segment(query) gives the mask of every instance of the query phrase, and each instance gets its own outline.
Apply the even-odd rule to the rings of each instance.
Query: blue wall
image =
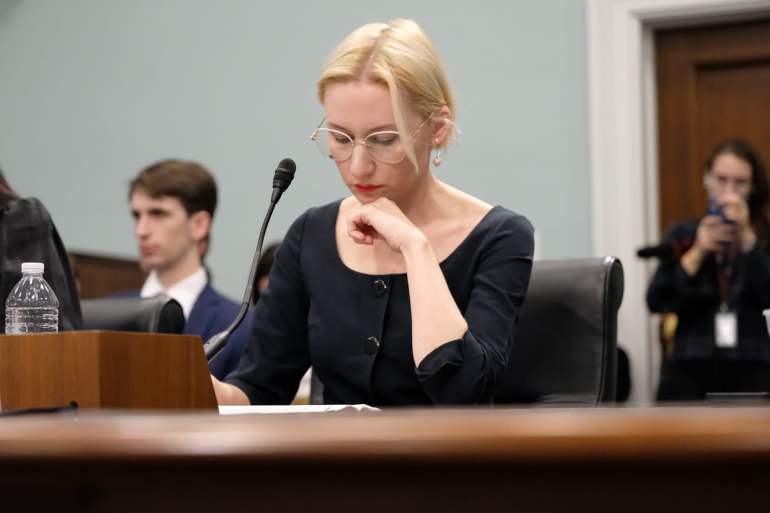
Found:
[[[110,0],[4,0],[0,5],[0,163],[12,185],[22,194],[41,198],[50,210],[69,249],[129,257],[137,256],[126,202],[127,182],[141,167],[165,157],[197,159],[215,172],[221,190],[209,263],[219,287],[235,298],[240,298],[270,190],[272,172],[280,158],[291,155],[298,164],[297,178],[277,209],[267,239],[278,239],[293,219],[309,206],[327,202],[346,194],[332,165],[322,160],[307,138],[323,113],[315,98],[315,81],[329,52],[347,33],[366,22],[409,16],[423,25],[442,56],[455,89],[461,135],[437,172],[442,179],[493,204],[501,204],[527,215],[536,226],[541,258],[586,256],[591,253],[585,4],[574,0],[519,0],[422,2],[395,0],[383,3],[352,1],[299,2]]]

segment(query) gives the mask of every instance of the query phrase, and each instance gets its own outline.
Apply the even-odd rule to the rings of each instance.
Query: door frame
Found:
[[[595,256],[612,255],[619,257],[624,267],[625,291],[618,321],[618,341],[629,351],[633,384],[631,402],[638,404],[651,403],[657,383],[659,353],[655,318],[648,315],[644,293],[656,263],[639,261],[635,253],[639,246],[659,240],[658,179],[654,30],[659,29],[748,19],[759,14],[770,14],[770,0],[587,0],[587,14],[591,191],[592,249]]]

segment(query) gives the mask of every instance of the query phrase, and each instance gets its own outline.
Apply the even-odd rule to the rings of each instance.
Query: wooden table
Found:
[[[694,408],[501,410],[479,409],[443,410],[396,410],[377,413],[291,414],[222,417],[212,414],[143,415],[100,412],[75,415],[0,418],[0,507],[7,512],[13,504],[34,511],[228,511],[347,511],[404,513],[413,511],[632,512],[696,511],[702,512],[763,511],[770,509],[770,407]]]

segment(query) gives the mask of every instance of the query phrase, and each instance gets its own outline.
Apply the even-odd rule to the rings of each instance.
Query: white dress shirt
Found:
[[[163,286],[154,270],[148,276],[140,292],[140,297],[152,297],[159,294],[163,294],[174,299],[180,303],[186,320],[187,319],[198,297],[207,284],[207,277],[204,267],[200,269],[187,277],[168,288]]]

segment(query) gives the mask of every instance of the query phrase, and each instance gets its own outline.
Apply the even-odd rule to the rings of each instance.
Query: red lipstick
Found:
[[[366,184],[355,184],[354,186],[357,191],[359,192],[366,193],[373,192],[377,190],[382,187],[380,185]]]

